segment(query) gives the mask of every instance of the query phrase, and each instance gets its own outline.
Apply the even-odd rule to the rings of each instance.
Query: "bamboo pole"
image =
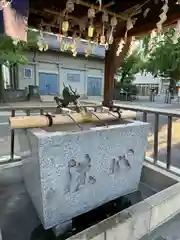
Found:
[[[76,124],[89,122],[106,121],[110,121],[117,120],[119,117],[118,113],[112,113],[114,114],[97,112],[95,113],[80,113],[62,114],[58,114],[51,116],[42,115],[38,116],[30,116],[14,117],[10,117],[9,120],[10,126],[12,129],[31,128],[36,128],[47,127],[51,125],[56,125],[73,124],[78,123]]]

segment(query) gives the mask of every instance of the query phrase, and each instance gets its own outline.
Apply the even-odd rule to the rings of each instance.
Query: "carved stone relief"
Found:
[[[133,149],[129,149],[125,154],[121,155],[116,158],[113,158],[111,163],[110,170],[110,174],[118,173],[121,169],[122,164],[128,169],[129,169],[131,168],[131,164],[129,160],[134,154],[134,150]]]
[[[89,154],[85,154],[84,157],[84,161],[80,162],[76,161],[75,159],[71,159],[68,163],[68,181],[66,189],[65,188],[65,193],[71,193],[78,192],[82,186],[84,186],[87,184],[94,184],[96,183],[96,179],[95,177],[90,175],[89,173],[91,168],[91,158]],[[120,172],[122,166],[123,166],[128,169],[131,169],[131,162],[130,158],[134,157],[134,151],[133,149],[129,149],[125,154],[121,155],[116,158],[113,158],[111,163],[110,170],[110,174],[114,174]]]
[[[91,166],[91,159],[88,153],[84,155],[84,160],[83,162],[79,162],[74,159],[71,159],[68,163],[68,182],[68,186],[66,190],[66,192],[75,192],[79,191],[80,187],[85,185],[88,184],[94,184],[96,181],[95,177],[93,176],[88,175],[89,170],[90,172]]]

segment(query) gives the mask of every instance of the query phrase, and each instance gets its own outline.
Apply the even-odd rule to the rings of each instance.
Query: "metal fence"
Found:
[[[153,114],[154,116],[154,139],[153,154],[153,158],[154,164],[156,164],[158,160],[158,151],[159,153],[158,145],[159,123],[159,118],[162,114],[162,116],[167,116],[168,121],[167,122],[167,150],[166,169],[170,169],[172,158],[171,159],[172,143],[172,119],[175,118],[180,118],[180,113],[176,110],[167,110],[148,107],[145,107],[133,105],[119,104],[117,104],[113,105],[121,110],[129,110],[143,113],[143,117],[142,121],[147,122],[147,115],[149,114]],[[28,116],[32,114],[30,113],[44,114],[44,113],[49,111],[51,112],[55,112],[56,108],[56,106],[52,106],[34,107],[28,106],[30,107],[23,107],[25,108],[19,107],[0,107],[0,112],[2,111],[6,111],[11,112],[12,117],[16,116],[16,112],[19,111],[23,111]],[[15,132],[12,128],[10,131],[10,161],[14,161],[15,147]],[[83,105],[89,107],[93,107],[96,105],[92,104],[87,104],[89,105]],[[98,105],[95,106],[98,107]]]
[[[32,114],[43,115],[43,114],[48,112],[48,111],[52,113],[52,112],[55,113],[57,109],[57,106],[43,105],[42,107],[40,106],[30,106],[22,107],[24,106],[14,107],[9,106],[1,107],[0,108],[0,113],[4,112],[8,112],[10,114],[9,117],[15,117],[17,112],[21,111],[23,113],[27,116],[29,116]],[[14,129],[10,129],[10,142],[9,151],[10,155],[8,160],[1,161],[3,163],[7,161],[11,161],[11,162],[16,160],[15,157],[15,131]],[[94,104],[86,104],[88,105],[83,105],[83,107],[94,107]],[[76,107],[72,106],[70,108],[72,109]],[[98,105],[95,107],[100,107],[100,105]],[[20,115],[22,114],[18,114],[18,116]]]
[[[162,116],[167,116],[168,119],[167,124],[167,140],[166,138],[167,144],[167,149],[166,168],[169,169],[170,169],[171,164],[172,160],[171,154],[172,148],[172,119],[175,118],[180,118],[180,112],[179,112],[176,110],[170,110],[155,108],[138,106],[134,105],[130,106],[131,105],[121,104],[115,104],[115,106],[121,109],[126,110],[130,110],[143,113],[143,119],[141,119],[145,122],[147,122],[147,115],[150,114],[154,114],[154,138],[153,155],[153,159],[155,164],[157,163],[158,159],[158,147],[159,123],[159,117]]]

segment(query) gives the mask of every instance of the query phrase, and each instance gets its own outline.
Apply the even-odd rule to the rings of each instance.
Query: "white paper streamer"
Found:
[[[168,0],[165,0],[165,2],[162,8],[161,7],[162,11],[162,12],[159,16],[160,20],[156,25],[158,29],[159,33],[162,29],[163,22],[164,23],[167,19],[167,13],[169,8],[168,4]]]
[[[121,39],[118,46],[117,53],[116,51],[116,56],[119,56],[123,49],[125,43],[124,39]]]
[[[172,39],[174,44],[177,44],[178,42],[179,37],[180,39],[180,20],[178,20],[177,23],[175,30],[175,31],[174,35]]]
[[[137,18],[132,19],[130,18],[129,18],[126,23],[126,27],[125,38],[124,36],[125,40],[127,39],[127,35],[128,31],[132,29],[134,26],[136,22]]]

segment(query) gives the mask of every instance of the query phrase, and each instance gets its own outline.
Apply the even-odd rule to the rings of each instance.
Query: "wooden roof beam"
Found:
[[[143,34],[148,33],[154,29],[158,28],[156,27],[156,23],[158,22],[153,21],[151,22],[147,22],[146,24],[142,25],[139,24],[132,29],[128,34],[129,37],[134,36],[145,35]],[[175,6],[170,8],[167,15],[167,19],[165,23],[164,22],[164,27],[170,26],[180,19],[180,6],[176,5]]]
[[[105,11],[106,11],[107,14],[113,16],[118,17],[116,18],[124,20],[126,21],[131,14],[136,15],[140,13],[141,12],[140,9],[141,5],[139,4],[137,4],[132,7],[128,9],[121,13],[115,13],[106,9],[106,7],[105,9],[103,5],[101,9],[102,10],[100,10],[99,6],[94,5],[93,4],[93,8],[102,12]],[[90,7],[92,6],[92,4],[89,4],[84,2],[80,0],[81,1],[79,1],[81,5],[85,6]],[[138,8],[138,12],[137,10]]]
[[[141,13],[140,5],[139,4],[132,7],[121,13],[119,13],[117,14],[110,11],[106,9],[105,10],[108,15],[114,16],[118,18],[119,19],[126,21],[129,17],[130,16],[134,16],[140,13]],[[61,16],[59,15],[63,15],[63,11],[61,12],[59,12],[54,10],[46,9],[45,7],[44,12],[50,13],[54,15]],[[99,9],[98,7],[94,6],[94,7],[96,10],[101,11],[103,12],[103,8],[100,10]]]

